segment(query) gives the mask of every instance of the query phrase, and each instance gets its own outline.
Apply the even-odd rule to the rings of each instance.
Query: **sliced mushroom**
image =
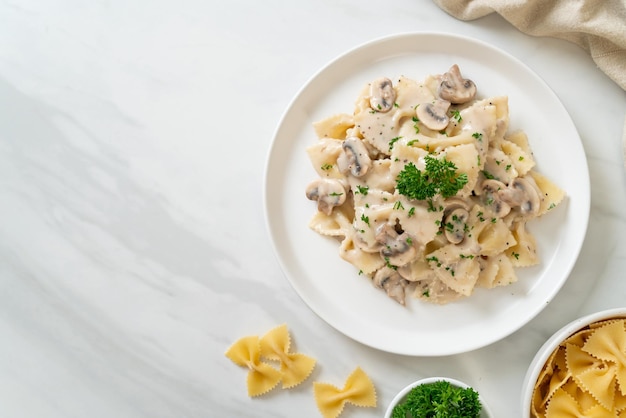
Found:
[[[517,208],[522,215],[532,215],[538,212],[540,204],[540,197],[537,190],[530,181],[525,178],[515,178],[506,189],[502,190],[498,193],[501,199],[513,207]]]
[[[402,266],[407,264],[417,256],[418,252],[416,247],[413,242],[412,238],[405,232],[398,234],[394,227],[387,223],[381,227],[375,239],[383,245],[380,251],[382,257],[384,257],[390,265],[397,266]]]
[[[439,97],[454,104],[460,104],[469,102],[475,97],[477,89],[475,84],[472,80],[463,78],[460,72],[458,65],[454,64],[442,77],[442,81],[439,87],[438,92]]]
[[[385,266],[376,272],[373,277],[373,283],[376,287],[384,290],[388,296],[402,305],[405,306],[405,288],[408,283],[405,279],[402,278],[396,270]]]
[[[428,128],[432,130],[439,131],[445,129],[449,123],[449,117],[447,112],[451,104],[449,101],[437,99],[432,103],[423,103],[416,107],[416,115],[420,121]]]
[[[361,139],[354,137],[350,137],[343,141],[342,146],[342,152],[337,160],[338,166],[341,172],[344,173],[350,172],[355,177],[361,177],[365,175],[371,166],[372,162],[365,144]]]
[[[444,219],[444,234],[450,243],[457,244],[461,243],[464,240],[467,229],[467,223],[469,216],[469,211],[460,207],[454,209],[448,213]]]
[[[472,205],[470,205],[470,201],[466,199],[454,196],[449,198],[448,198],[443,201],[443,205],[446,212],[447,213],[457,208],[463,208],[468,211],[470,211]]]
[[[306,195],[309,200],[317,201],[318,210],[328,215],[332,213],[333,208],[344,203],[346,199],[346,190],[344,186],[340,181],[332,179],[318,179],[309,184],[306,189]]]
[[[481,194],[484,204],[491,209],[495,216],[500,218],[506,216],[511,211],[511,207],[507,202],[503,200],[500,191],[506,190],[507,186],[498,180],[492,179],[487,179],[482,182],[481,189]]]
[[[373,110],[384,113],[389,111],[393,108],[396,98],[396,92],[390,79],[386,78],[380,78],[371,83],[370,90],[370,106]]]

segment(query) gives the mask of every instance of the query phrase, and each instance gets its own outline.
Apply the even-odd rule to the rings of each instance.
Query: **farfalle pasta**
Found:
[[[248,396],[255,397],[267,393],[277,385],[280,381],[282,376],[281,372],[265,362],[261,361],[260,355],[261,351],[260,346],[260,340],[258,336],[248,336],[240,339],[236,342],[226,351],[225,355],[232,361],[239,366],[248,368],[247,382]]]
[[[271,330],[261,338],[260,342],[261,352],[261,356],[270,360],[279,362],[282,376],[282,386],[284,389],[291,388],[298,385],[305,380],[312,372],[316,363],[315,359],[301,353],[290,353],[291,339],[286,325],[282,325]]]
[[[294,387],[303,382],[312,372],[316,363],[315,359],[300,353],[294,353],[290,351],[291,339],[286,325],[282,325],[271,330],[262,337],[256,336],[249,336],[238,339],[224,354],[237,365],[248,368],[247,387],[249,396],[254,397],[265,394],[275,387],[282,381],[282,387],[286,389]],[[280,365],[278,370],[271,363],[276,362]]]
[[[528,139],[523,131],[509,132],[508,97],[502,96],[478,99],[473,81],[463,78],[455,64],[447,73],[428,76],[422,83],[403,76],[393,80],[382,78],[370,82],[358,96],[352,113],[334,115],[313,124],[319,140],[306,150],[318,177],[306,187],[306,197],[317,202],[317,211],[308,224],[318,234],[339,239],[339,255],[396,301],[404,305],[407,293],[426,301],[443,304],[471,295],[476,287],[492,288],[517,282],[516,268],[531,266],[540,262],[535,239],[526,227],[528,222],[547,213],[563,200],[566,193],[535,169],[535,162]]]
[[[357,367],[348,377],[343,387],[339,388],[329,383],[318,382],[314,382],[314,395],[319,410],[324,418],[335,418],[339,416],[344,409],[346,402],[361,407],[375,407],[377,404],[377,398],[375,388],[370,378],[361,368]]]
[[[532,418],[605,417],[626,417],[626,319],[614,319],[591,324],[564,340],[550,355],[538,376],[532,398],[531,411]]]

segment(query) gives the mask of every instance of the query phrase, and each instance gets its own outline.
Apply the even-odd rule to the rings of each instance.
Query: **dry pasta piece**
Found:
[[[602,365],[602,361],[593,356],[578,346],[570,343],[565,343],[565,360],[566,362],[565,367],[570,371],[572,375],[577,376],[592,368],[597,368]]]
[[[260,351],[262,357],[280,362],[280,370],[282,374],[282,386],[284,389],[296,386],[303,382],[312,372],[315,367],[316,360],[304,354],[290,352],[291,339],[286,325],[282,325],[271,330],[262,337],[260,341]]]
[[[536,382],[531,405],[532,417],[615,417],[626,416],[626,394],[622,383],[626,381],[626,319],[613,319],[596,322],[574,333],[563,341],[547,360]]]
[[[239,366],[248,368],[247,382],[248,396],[253,397],[265,394],[275,387],[281,379],[282,373],[260,359],[261,350],[260,345],[260,340],[258,336],[248,336],[242,338],[237,341],[226,351],[225,355],[232,361]]]
[[[590,368],[579,374],[574,376],[575,379],[581,388],[589,393],[605,408],[609,410],[613,410],[616,388],[616,372],[615,365],[602,365],[595,368]]]
[[[615,362],[619,364],[626,365],[626,330],[624,326],[624,321],[614,321],[595,329],[587,339],[583,347],[583,349],[599,359]]]
[[[558,389],[550,401],[546,410],[545,418],[615,418],[615,416],[612,411],[607,410],[600,405],[597,405],[585,411],[581,410],[580,404],[570,395],[562,389]]]
[[[318,382],[314,382],[314,393],[317,406],[324,418],[337,418],[342,412],[346,403],[350,403],[356,406],[363,407],[376,407],[377,403],[377,398],[375,388],[369,376],[358,366],[348,377],[343,388],[338,388],[331,384]]]
[[[598,405],[597,400],[590,394],[582,389],[577,385],[573,379],[569,379],[562,387],[563,390],[567,392],[570,396],[574,397],[580,406],[581,410],[586,411],[592,410],[592,408]]]

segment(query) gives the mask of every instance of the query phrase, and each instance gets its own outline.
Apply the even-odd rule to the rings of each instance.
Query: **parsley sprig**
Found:
[[[478,418],[482,407],[476,391],[471,388],[460,388],[452,385],[447,381],[442,380],[415,386],[407,395],[402,402],[395,406],[392,412],[392,418],[415,418],[419,417],[428,418]]]
[[[438,193],[445,198],[453,196],[468,183],[468,178],[466,173],[456,173],[457,168],[454,163],[443,158],[439,159],[428,154],[425,158],[425,170],[421,171],[411,162],[405,165],[403,169],[397,176],[397,189],[399,193],[411,199],[422,200],[430,199]]]

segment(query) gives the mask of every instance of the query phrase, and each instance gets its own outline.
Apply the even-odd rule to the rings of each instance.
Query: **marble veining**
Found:
[[[517,416],[522,378],[537,348],[559,327],[584,313],[624,305],[626,290],[622,277],[625,268],[626,202],[621,143],[626,94],[599,71],[582,49],[561,40],[527,37],[494,15],[474,22],[458,22],[428,1],[400,0],[384,6],[374,1],[305,2],[195,1],[80,2],[75,0],[0,1],[0,348],[0,416],[17,418],[122,417],[318,417],[311,382],[323,381],[339,385],[358,364],[370,375],[378,391],[378,408],[360,410],[348,405],[342,417],[380,417],[396,392],[415,379],[444,374],[477,386],[497,416]],[[274,129],[298,89],[325,64],[347,50],[378,37],[415,30],[452,32],[485,40],[523,60],[553,88],[572,117],[585,146],[591,179],[591,215],[586,239],[572,275],[556,298],[530,323],[503,340],[476,351],[448,357],[418,358],[394,355],[363,346],[332,329],[304,304],[282,273],[273,252],[263,213],[263,173]],[[245,372],[223,356],[232,342],[245,335],[261,334],[284,322],[290,327],[294,348],[319,360],[312,377],[293,390],[278,389],[256,400],[246,397]]]

